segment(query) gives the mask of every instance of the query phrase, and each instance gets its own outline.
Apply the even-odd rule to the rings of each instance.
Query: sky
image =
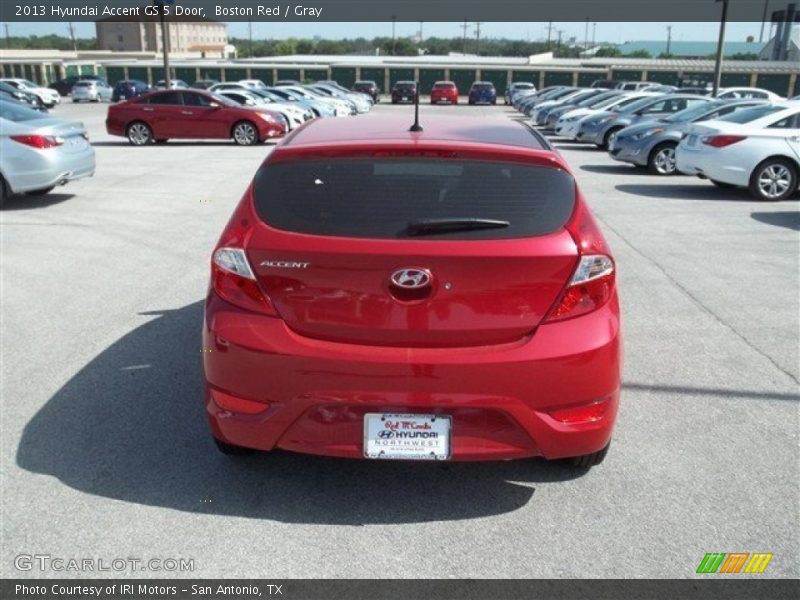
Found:
[[[672,26],[672,39],[679,41],[716,41],[718,33],[718,25],[705,22],[653,23],[611,23],[603,22],[596,25],[595,40],[616,43],[635,40],[665,40],[667,36],[667,25]],[[391,36],[392,23],[355,23],[333,22],[329,23],[287,22],[278,23],[253,22],[253,38],[319,37],[333,39],[360,37],[371,38],[380,35]],[[497,38],[502,37],[535,41],[546,38],[548,23],[544,22],[486,22],[481,25],[481,38]],[[68,35],[67,23],[8,23],[10,35],[41,35],[54,34]],[[726,37],[727,41],[745,41],[750,34],[758,41],[761,29],[761,22],[732,22],[727,24]],[[462,22],[428,22],[423,24],[423,36],[452,37],[463,37]],[[553,40],[557,37],[556,30],[563,30],[563,40],[575,36],[580,43],[584,40],[585,22],[568,22],[564,23],[553,23]],[[396,36],[401,37],[412,37],[419,31],[420,22],[400,23],[396,23]],[[230,37],[247,37],[248,24],[244,22],[228,23]],[[95,37],[94,23],[74,23],[77,37]],[[769,38],[769,23],[764,27],[764,42]],[[469,27],[468,36],[475,37],[475,27]],[[592,24],[589,28],[589,39],[592,39]]]

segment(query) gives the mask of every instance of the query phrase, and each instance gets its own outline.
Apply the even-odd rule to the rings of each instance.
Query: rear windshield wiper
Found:
[[[409,222],[405,230],[407,234],[412,236],[433,233],[451,232],[484,229],[505,228],[510,226],[510,221],[476,218],[442,218],[440,219],[422,219]]]

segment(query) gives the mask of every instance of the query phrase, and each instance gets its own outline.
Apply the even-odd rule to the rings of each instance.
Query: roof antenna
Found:
[[[409,129],[410,132],[419,132],[423,131],[423,127],[419,123],[419,82],[415,80],[415,116],[414,123]]]

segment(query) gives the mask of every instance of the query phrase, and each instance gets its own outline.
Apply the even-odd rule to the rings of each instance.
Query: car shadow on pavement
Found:
[[[625,164],[615,164],[611,165],[582,165],[579,167],[581,170],[593,173],[606,174],[618,176],[639,175],[657,177],[648,172],[647,168],[638,168],[633,165]]]
[[[800,231],[800,212],[796,211],[788,211],[784,212],[754,212],[750,214],[754,220],[771,225],[788,228],[796,231]]]
[[[72,488],[90,494],[140,504],[186,511],[302,523],[354,525],[374,523],[406,523],[464,519],[507,513],[526,505],[535,493],[530,483],[563,481],[582,476],[588,471],[538,459],[487,463],[429,463],[383,462],[325,458],[278,452],[233,458],[218,453],[211,439],[202,404],[202,383],[200,333],[203,314],[202,301],[178,309],[146,314],[157,317],[117,340],[74,375],[38,412],[24,428],[16,457],[18,465],[29,472],[53,476]]]
[[[74,197],[74,194],[64,193],[48,193],[50,194],[38,195],[17,194],[7,198],[2,206],[3,211],[25,210],[48,207],[68,200]]]
[[[675,184],[666,183],[659,177],[659,183],[651,184],[622,184],[614,186],[618,191],[632,195],[671,200],[706,200],[711,201],[758,202],[743,188],[719,188],[709,182]]]

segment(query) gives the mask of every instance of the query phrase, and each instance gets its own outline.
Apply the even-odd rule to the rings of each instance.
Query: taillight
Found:
[[[267,297],[260,288],[243,249],[232,247],[220,247],[214,253],[212,260],[212,285],[215,292],[222,298],[228,302],[244,309],[270,315],[275,315],[274,309]]]
[[[546,320],[550,322],[568,319],[588,313],[601,307],[610,299],[613,292],[615,280],[615,268],[613,260],[610,256],[610,250],[594,218],[588,209],[579,190],[576,190],[577,200],[575,212],[566,226],[578,248],[580,259],[563,295]]]
[[[15,141],[38,149],[45,149],[63,145],[64,139],[58,136],[34,135],[13,135],[9,138]]]
[[[702,143],[716,148],[720,148],[728,146],[746,139],[748,136],[734,135],[716,135],[712,136],[708,136],[701,138]]]
[[[581,257],[577,267],[559,303],[549,315],[548,321],[556,321],[576,317],[590,312],[604,305],[610,298],[613,290],[614,280],[614,265],[612,259],[605,255],[586,255]]]

